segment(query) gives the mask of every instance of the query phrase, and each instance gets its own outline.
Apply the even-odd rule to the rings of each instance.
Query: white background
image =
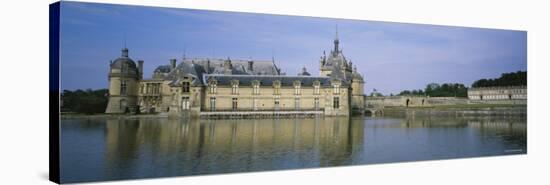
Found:
[[[430,0],[368,2],[348,0],[319,1],[291,0],[268,1],[260,0],[232,0],[152,1],[136,0],[128,1],[116,0],[105,1],[94,2],[115,2],[125,4],[132,4],[222,10],[298,15],[414,23],[522,30],[528,30],[528,155],[419,162],[399,163],[376,165],[249,173],[140,180],[118,181],[108,183],[133,184],[310,184],[316,183],[327,184],[499,184],[550,184],[547,178],[550,174],[548,159],[550,144],[549,109],[550,103],[548,99],[550,38],[550,6],[541,1],[474,1],[470,0],[452,1]],[[48,4],[54,2],[45,0],[27,1],[10,0],[2,3],[0,14],[0,76],[0,107],[2,118],[0,124],[0,184],[52,184],[47,181],[48,173]]]

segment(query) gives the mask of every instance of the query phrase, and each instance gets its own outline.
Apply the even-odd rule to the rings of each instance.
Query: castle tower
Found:
[[[354,66],[352,75],[351,86],[352,90],[351,91],[351,102],[352,112],[362,114],[364,111],[365,107],[365,103],[364,86],[365,82],[363,78],[359,72],[357,70],[356,66]]]
[[[140,69],[144,62],[140,61],[140,67],[137,67],[135,62],[128,57],[128,48],[123,48],[122,51],[121,57],[118,58],[110,63],[110,69],[108,77],[109,79],[109,100],[105,113],[122,113],[135,112],[137,109],[137,102],[138,84],[141,77],[141,73],[142,69]]]
[[[324,51],[320,61],[320,76],[332,76],[337,74],[341,76],[335,77],[343,80],[348,80],[351,76],[351,69],[350,64],[345,57],[342,52],[342,50],[339,45],[339,41],[338,30],[336,26],[336,32],[335,37],[333,41],[333,48],[328,55]],[[334,70],[339,70],[334,75]]]

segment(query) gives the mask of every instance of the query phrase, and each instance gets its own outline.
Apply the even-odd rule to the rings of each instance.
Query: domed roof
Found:
[[[120,69],[124,66],[125,66],[130,69],[137,69],[137,67],[134,61],[128,57],[128,50],[127,48],[123,48],[122,51],[122,56],[114,60],[111,64],[111,68],[116,68]]]

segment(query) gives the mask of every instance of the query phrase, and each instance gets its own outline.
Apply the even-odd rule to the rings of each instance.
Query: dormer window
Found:
[[[209,93],[212,94],[216,94],[217,92],[217,82],[215,80],[211,80],[210,82],[209,80]]]
[[[301,91],[301,82],[299,81],[294,81],[294,90],[295,88],[294,94],[296,95],[300,95]]]
[[[231,83],[232,89],[232,94],[238,94],[239,92],[239,88],[238,90],[239,86],[239,82],[237,80],[233,80]]]
[[[280,95],[281,82],[278,80],[277,80],[273,82],[274,90],[274,95]]]
[[[252,82],[253,90],[253,94],[255,95],[259,95],[260,93],[260,82],[256,80]]]
[[[333,84],[333,94],[340,94],[340,84],[336,83],[337,84]]]
[[[185,93],[189,93],[190,91],[190,82],[183,82],[182,85],[182,92]]]
[[[318,81],[316,81],[313,83],[314,87],[314,94],[316,94],[316,95],[320,94],[320,82]]]

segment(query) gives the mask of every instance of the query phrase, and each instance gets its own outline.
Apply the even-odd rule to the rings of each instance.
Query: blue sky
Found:
[[[259,59],[270,60],[273,56],[276,62],[287,75],[295,75],[305,66],[312,75],[318,75],[319,59],[324,50],[330,51],[335,35],[335,25],[338,25],[340,44],[345,56],[355,64],[366,80],[365,89],[368,94],[375,88],[384,94],[395,93],[407,89],[423,89],[427,83],[462,83],[469,87],[476,79],[499,77],[501,73],[527,70],[527,32],[518,31],[441,26],[305,17],[273,15],[149,7],[67,2],[63,2],[61,10],[61,30],[60,47],[62,89],[108,88],[107,74],[109,69],[109,61],[119,57],[121,48],[126,44],[130,51],[130,58],[136,60],[144,60],[144,77],[149,78],[155,66],[167,64],[171,58],[182,58],[184,53],[189,57],[208,57],[244,59]]]

